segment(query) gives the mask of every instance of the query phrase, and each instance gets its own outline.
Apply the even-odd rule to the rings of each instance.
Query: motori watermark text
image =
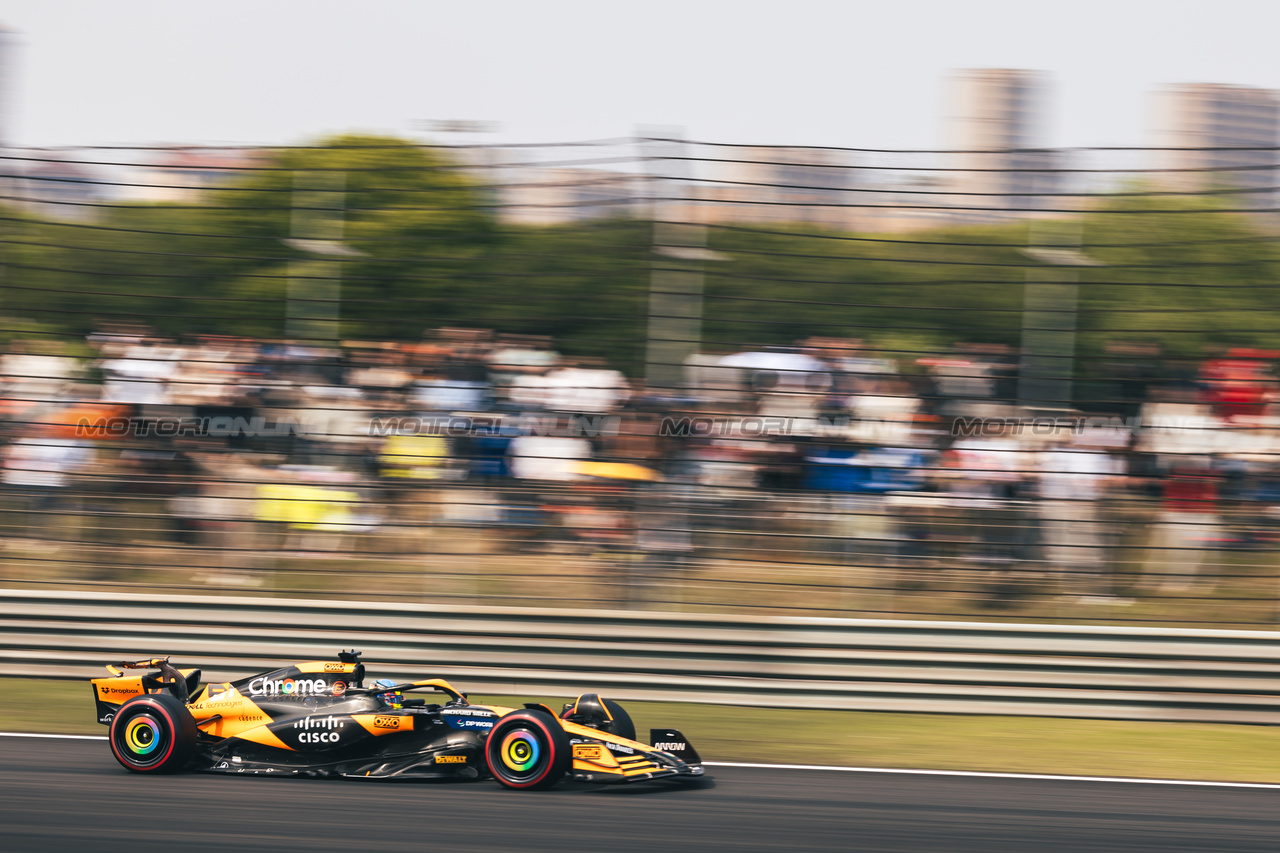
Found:
[[[1089,432],[1108,432],[1131,435],[1140,429],[1140,419],[1136,417],[1122,419],[1118,417],[1054,416],[1038,416],[1034,417],[958,417],[951,423],[951,435],[958,438],[988,436],[1036,436],[1049,437],[1067,435],[1079,435]]]
[[[75,425],[75,436],[86,438],[118,438],[128,436],[242,438],[280,437],[368,437],[383,438],[396,435],[440,436],[445,437],[530,435],[552,437],[594,438],[619,435],[622,430],[622,418],[618,416],[535,414],[499,414],[490,416],[425,415],[421,416],[374,416],[357,420],[321,418],[306,422],[290,417],[243,416],[131,417],[82,417]]]
[[[75,436],[85,438],[118,438],[127,436],[144,437],[266,437],[303,435],[307,431],[298,420],[287,418],[269,419],[263,416],[232,416],[134,417],[118,416],[116,417],[80,418],[75,425]]]

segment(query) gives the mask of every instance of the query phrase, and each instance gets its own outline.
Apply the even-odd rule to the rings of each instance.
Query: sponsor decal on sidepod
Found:
[[[291,696],[322,695],[330,693],[332,689],[331,684],[323,679],[298,678],[268,679],[259,676],[249,683],[249,691],[251,696]]]
[[[294,729],[304,729],[298,735],[298,742],[303,743],[337,743],[340,739],[340,730],[345,727],[345,720],[339,720],[332,716],[322,718],[318,717],[308,717],[294,724]]]

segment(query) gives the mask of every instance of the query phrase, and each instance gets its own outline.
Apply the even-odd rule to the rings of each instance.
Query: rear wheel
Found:
[[[506,787],[516,789],[539,789],[552,787],[567,772],[572,763],[571,747],[566,733],[555,718],[545,712],[526,709],[512,712],[499,720],[488,736],[485,752],[488,769],[497,782]]]
[[[109,738],[114,756],[121,765],[132,772],[164,773],[180,769],[184,766],[194,750],[197,734],[195,721],[182,702],[167,692],[136,697],[122,705],[110,723]]]

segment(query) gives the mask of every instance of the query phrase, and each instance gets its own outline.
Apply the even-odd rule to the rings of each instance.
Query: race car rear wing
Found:
[[[137,696],[163,691],[169,692],[185,704],[200,683],[201,671],[197,669],[179,670],[166,657],[145,659],[138,661],[125,661],[105,665],[110,677],[91,679],[100,723],[109,724],[116,710],[125,702]],[[145,674],[138,675],[127,673],[126,670],[151,670]]]
[[[169,663],[169,657],[163,658],[152,658],[139,661],[123,661],[113,664],[108,664],[104,665],[113,676],[119,676],[123,674],[121,670],[128,669],[156,669]]]
[[[184,674],[170,664],[169,657],[132,662],[121,662],[114,665],[107,664],[106,668],[115,676],[123,676],[122,669],[154,669],[159,671],[157,675],[142,675],[142,686],[149,692],[154,690],[167,689],[185,704],[189,698],[191,689],[199,680],[199,669]]]

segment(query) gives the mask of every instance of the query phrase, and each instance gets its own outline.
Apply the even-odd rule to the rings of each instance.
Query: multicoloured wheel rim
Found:
[[[123,747],[120,751],[125,759],[131,763],[141,767],[154,763],[165,755],[169,737],[166,728],[162,722],[150,713],[141,713],[129,719],[124,725],[123,731],[118,735],[118,743]]]
[[[517,776],[528,775],[536,769],[543,748],[537,737],[530,730],[516,729],[506,734],[499,747],[499,755],[503,765],[509,772]]]
[[[129,721],[125,731],[125,737],[126,745],[132,753],[144,759],[156,750],[162,740],[162,736],[156,725],[154,720],[147,716],[138,716]]]

